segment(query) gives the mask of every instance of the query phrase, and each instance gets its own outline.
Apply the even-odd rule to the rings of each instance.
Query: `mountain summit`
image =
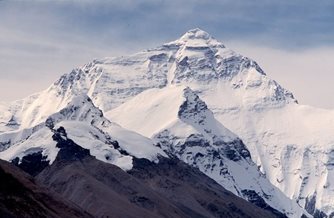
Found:
[[[190,40],[193,39],[200,39],[207,40],[212,39],[212,36],[208,33],[203,30],[202,30],[198,28],[193,28],[195,29],[192,29],[186,32],[179,40],[184,41]]]
[[[172,42],[164,44],[165,46],[172,45],[181,45],[189,47],[219,47],[223,48],[225,47],[222,43],[218,41],[208,33],[198,28],[193,29],[188,31],[178,39]]]

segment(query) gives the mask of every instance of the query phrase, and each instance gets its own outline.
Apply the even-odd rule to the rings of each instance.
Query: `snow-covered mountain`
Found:
[[[319,216],[323,213],[330,214],[334,211],[334,204],[331,200],[334,192],[331,182],[333,175],[334,111],[315,108],[298,104],[292,93],[282,87],[266,75],[256,62],[231,50],[202,30],[195,29],[187,32],[179,39],[156,48],[128,56],[96,60],[63,76],[46,90],[19,101],[0,105],[0,144],[1,156],[9,154],[16,147],[25,146],[29,148],[35,146],[27,142],[33,139],[43,140],[43,135],[52,134],[43,124],[52,114],[56,114],[68,106],[75,96],[88,95],[92,100],[108,117],[126,127],[155,140],[172,135],[177,136],[169,146],[179,152],[178,143],[194,133],[203,135],[210,145],[210,149],[215,149],[213,142],[217,136],[221,136],[224,140],[240,138],[247,148],[253,161],[257,164],[267,179],[289,197],[313,214]],[[209,111],[213,111],[213,116],[204,122],[205,129],[199,122],[203,112],[180,118],[178,112],[184,100],[184,85],[192,90],[190,97],[198,96]],[[80,128],[84,131],[93,127],[66,127],[66,118],[62,125],[70,135],[73,128],[73,139]],[[135,105],[130,106],[132,101],[144,104],[151,102],[147,107],[139,108]],[[147,112],[147,118],[135,112],[137,110]],[[251,164],[249,158],[243,157],[242,162]],[[185,160],[187,154],[181,155],[176,151],[178,157]],[[119,134],[112,134],[112,140],[120,141],[115,138]],[[193,165],[198,164],[190,159],[188,163]],[[258,171],[251,177],[257,178]],[[161,146],[168,151],[161,141]],[[192,116],[196,116],[195,123]],[[207,153],[208,147],[204,147]],[[226,158],[223,154],[221,158]]]

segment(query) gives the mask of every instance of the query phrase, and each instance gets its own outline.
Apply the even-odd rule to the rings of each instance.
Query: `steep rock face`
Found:
[[[289,216],[301,216],[303,212],[299,206],[288,198],[281,192],[266,180],[265,176],[259,172],[257,167],[251,159],[250,153],[240,139],[216,120],[213,114],[206,105],[190,88],[182,86],[173,86],[169,88],[149,90],[145,91],[107,114],[112,119],[119,123],[123,126],[138,132],[155,140],[165,152],[173,156],[198,169],[230,191],[239,196],[251,201],[258,205],[273,211],[282,211]]]
[[[0,160],[0,176],[1,180],[0,191],[0,216],[9,218],[13,217],[52,217],[56,218],[65,217],[93,217],[75,205],[56,194],[37,184],[34,179],[9,163]]]

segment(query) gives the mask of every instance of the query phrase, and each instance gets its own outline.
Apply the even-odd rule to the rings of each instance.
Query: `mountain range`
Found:
[[[334,215],[333,189],[331,181],[333,171],[334,111],[300,105],[292,93],[267,76],[255,61],[233,51],[201,29],[192,29],[178,39],[158,47],[127,56],[97,59],[62,76],[47,89],[24,99],[0,105],[0,158],[9,162],[29,174],[38,185],[56,192],[65,201],[73,203],[73,208],[80,208],[83,215],[119,217],[254,217],[260,214],[264,217],[330,217]]]

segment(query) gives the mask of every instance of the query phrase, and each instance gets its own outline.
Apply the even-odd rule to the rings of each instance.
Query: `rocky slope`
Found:
[[[53,218],[70,217],[87,218],[92,216],[82,210],[77,206],[61,197],[55,193],[37,184],[33,178],[11,164],[4,161],[0,161],[0,177],[1,181],[0,188],[0,216],[5,218],[26,217],[48,217]]]

